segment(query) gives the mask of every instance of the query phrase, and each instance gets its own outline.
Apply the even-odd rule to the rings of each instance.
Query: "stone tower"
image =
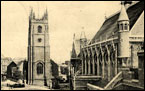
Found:
[[[130,50],[129,39],[129,29],[130,31],[129,25],[130,27],[129,23],[129,19],[126,11],[124,2],[122,0],[121,5],[121,10],[120,15],[118,21],[119,34],[118,38],[119,36],[119,46],[118,44],[119,47],[118,58],[120,58],[123,63],[124,63],[125,65],[128,60],[130,56],[130,52],[129,48]]]
[[[52,76],[51,71],[50,54],[49,36],[48,17],[47,9],[42,18],[38,19],[35,18],[35,14],[32,9],[29,18],[29,26],[28,43],[28,84],[37,85],[45,85],[49,86],[50,82],[52,82],[51,79]]]

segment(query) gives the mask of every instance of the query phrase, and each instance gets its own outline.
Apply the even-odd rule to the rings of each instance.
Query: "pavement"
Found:
[[[14,88],[6,87],[2,87],[1,90],[51,90],[47,87],[43,86],[38,86],[28,85],[22,88]]]
[[[51,90],[46,86],[42,86],[28,85],[26,83],[25,87],[17,88],[13,88],[7,87],[7,83],[9,83],[9,81],[4,81],[6,82],[1,82],[1,90]]]
[[[59,90],[70,90],[69,83],[61,83],[59,84],[60,88]]]

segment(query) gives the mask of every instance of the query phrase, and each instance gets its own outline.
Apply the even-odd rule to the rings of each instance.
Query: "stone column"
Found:
[[[110,52],[107,45],[106,46],[108,57],[108,81],[112,80],[111,79],[110,76],[111,78],[111,73],[110,70],[111,72],[110,67],[110,62],[111,64],[110,57]]]
[[[110,50],[110,78],[112,79],[115,75],[115,64],[114,55],[114,51]]]
[[[102,58],[102,78],[106,77],[105,76],[104,73],[105,75],[104,71],[105,73],[105,67],[104,58],[104,54],[101,44],[100,47]]]
[[[98,56],[99,58],[99,54],[96,47],[95,48],[97,59],[97,76],[100,76],[100,71],[99,73],[100,69],[100,64]]]
[[[93,67],[92,65],[93,69],[93,75],[95,75],[95,65],[94,52],[92,47],[91,49],[92,57],[92,61]]]
[[[87,61],[85,49],[84,50],[84,57],[85,61],[84,59],[85,63],[85,75],[87,75]]]
[[[82,76],[84,73],[84,60],[82,58]]]
[[[90,56],[91,58],[89,49],[87,49],[88,57],[88,75],[92,74],[91,73],[91,69],[90,62]]]
[[[117,45],[115,48],[115,75],[117,75],[118,71],[117,67],[118,67],[117,54],[118,56],[117,51]]]
[[[82,67],[82,76],[84,73],[84,60],[83,51],[81,51],[81,55]]]

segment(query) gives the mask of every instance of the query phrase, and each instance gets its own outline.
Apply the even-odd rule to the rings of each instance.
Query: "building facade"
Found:
[[[3,57],[2,59],[1,57],[1,75],[2,75],[6,74],[8,65],[12,62],[12,58]]]
[[[142,50],[139,52],[138,51],[138,55],[139,63],[138,61],[139,69],[138,73],[139,77],[139,82],[140,86],[144,87],[144,49]]]
[[[103,25],[91,41],[90,44],[83,48],[82,49],[83,53],[82,55],[83,57],[82,66],[83,64],[82,69],[83,69],[82,74],[87,75],[89,74],[101,76],[104,78],[106,77],[108,80],[109,82],[118,72],[120,67],[126,67],[130,68],[130,67],[134,68],[138,68],[138,58],[137,53],[141,48],[142,45],[144,41],[144,6],[143,8],[144,2],[137,2],[130,5],[131,6],[127,5],[130,3],[123,3],[122,1],[121,7],[122,7],[120,12],[106,19]]]
[[[48,17],[47,9],[42,18],[38,19],[36,19],[35,14],[32,9],[29,18],[29,26],[28,49],[28,82],[29,84],[38,85],[44,85],[48,86],[52,83],[51,78],[52,76],[51,71],[50,54],[49,36]]]
[[[88,80],[94,77],[97,77],[94,79],[98,79],[99,80],[94,82],[92,81],[94,80],[90,81],[91,85],[89,83],[89,87],[90,86],[100,86],[95,88],[99,89],[113,89],[113,85],[114,87],[120,79],[125,78],[125,80],[130,81],[133,79],[137,79],[138,81],[138,77],[134,77],[135,75],[135,70],[138,70],[138,58],[137,54],[141,49],[141,48],[144,44],[144,2],[142,1],[133,1],[135,2],[129,1],[122,1],[121,4],[121,10],[118,12],[109,17],[108,16],[99,30],[90,42],[90,43],[81,48],[80,53],[80,57],[82,61],[80,78],[82,75],[83,79],[88,77]],[[120,78],[115,81],[114,79],[118,78],[116,77],[120,77]],[[113,84],[112,86],[106,85],[108,84]],[[83,86],[85,87],[88,85],[84,84]],[[105,86],[110,86],[105,88],[104,88]],[[99,77],[101,77],[100,81]],[[81,81],[85,83],[83,80]],[[78,85],[80,84],[76,84],[74,85]],[[120,75],[123,74],[123,76]],[[122,73],[119,72],[124,72]],[[114,82],[112,83],[109,82]],[[98,87],[103,87],[101,88]]]
[[[7,74],[8,68],[7,70],[8,65],[12,62],[12,58],[8,58],[8,57],[1,56],[1,80],[6,80],[7,76]]]

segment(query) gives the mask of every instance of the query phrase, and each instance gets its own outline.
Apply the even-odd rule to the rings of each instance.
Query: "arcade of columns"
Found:
[[[118,45],[117,40],[119,39],[113,39],[111,40],[106,41],[108,40],[104,41],[106,42],[95,43],[88,46],[84,47],[81,49],[82,63],[82,75],[91,76],[101,76],[103,78],[108,80],[109,82],[117,73],[117,51]]]

